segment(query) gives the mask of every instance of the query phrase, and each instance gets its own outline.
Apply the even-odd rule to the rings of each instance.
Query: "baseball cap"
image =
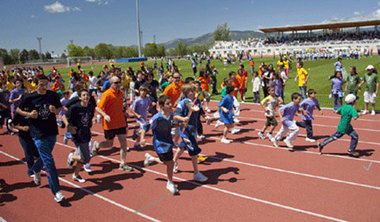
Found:
[[[356,100],[356,96],[353,94],[348,94],[345,99],[345,102],[349,104],[350,103],[354,102]]]
[[[374,69],[374,66],[372,65],[368,65],[366,69],[366,70],[373,69]]]

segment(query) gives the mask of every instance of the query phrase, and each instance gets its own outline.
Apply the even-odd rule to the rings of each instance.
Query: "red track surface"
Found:
[[[0,135],[0,142],[0,196],[0,217],[7,221],[50,221],[54,220],[97,221],[142,221],[149,220],[172,221],[178,220],[185,221],[254,221],[310,221],[333,220],[366,221],[380,221],[380,155],[375,151],[380,149],[380,115],[373,116],[367,115],[353,122],[354,127],[359,135],[358,151],[362,154],[360,158],[353,158],[345,155],[351,139],[347,136],[326,146],[324,150],[328,155],[319,155],[315,145],[305,141],[305,130],[301,128],[299,137],[294,144],[297,151],[289,152],[280,141],[280,148],[274,148],[268,140],[260,140],[257,136],[257,129],[261,129],[265,118],[259,106],[248,104],[241,104],[242,110],[238,127],[242,129],[241,133],[228,136],[235,141],[228,145],[220,143],[222,128],[216,129],[212,126],[204,125],[206,141],[199,143],[203,154],[209,156],[208,160],[200,166],[200,170],[210,179],[206,183],[200,184],[192,180],[192,166],[186,152],[179,162],[180,172],[175,175],[175,181],[180,190],[179,195],[172,196],[166,189],[165,167],[157,164],[146,168],[142,168],[145,151],[154,154],[153,148],[148,146],[144,151],[131,150],[127,156],[127,161],[136,168],[131,172],[122,172],[118,170],[119,150],[115,148],[101,150],[100,155],[91,159],[93,174],[80,173],[88,180],[83,184],[72,182],[72,170],[66,168],[66,158],[74,148],[71,142],[67,145],[62,144],[63,129],[53,152],[59,174],[62,190],[68,201],[62,205],[56,204],[50,191],[46,177],[43,177],[41,186],[35,188],[30,177],[26,177],[26,166],[19,161],[24,155],[16,136]],[[330,135],[335,132],[339,117],[328,110],[324,110],[324,116],[317,115],[314,124],[315,135],[321,138]],[[93,128],[94,133],[99,134],[94,139],[103,140],[101,125],[97,124]],[[128,140],[129,147],[133,147],[133,142]],[[217,103],[212,103],[214,110]]]

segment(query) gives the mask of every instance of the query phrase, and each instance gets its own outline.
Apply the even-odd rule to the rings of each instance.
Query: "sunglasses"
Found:
[[[115,84],[120,84],[122,82],[118,81],[116,82],[112,82]]]

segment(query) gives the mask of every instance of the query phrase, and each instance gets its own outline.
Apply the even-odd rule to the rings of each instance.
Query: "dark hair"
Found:
[[[291,95],[291,99],[293,100],[297,99],[301,97],[301,94],[296,92]]]
[[[300,61],[297,63],[302,67],[303,67],[303,63],[304,62]]]
[[[235,87],[234,89],[234,86],[230,85],[227,85],[226,88],[226,93],[229,94],[233,91],[234,91]]]
[[[78,93],[78,97],[80,97],[83,91],[84,92],[88,92],[86,93],[90,92],[85,88],[83,88],[79,90]]]
[[[170,97],[167,95],[161,95],[158,100],[158,103],[160,107],[163,107],[166,101],[169,100],[171,101]]]
[[[240,64],[240,67],[244,69],[244,65],[242,64]]]
[[[351,66],[351,67],[353,70],[355,74],[357,74],[356,67],[357,66]]]
[[[307,93],[308,93],[308,97],[309,96],[314,93],[317,92],[313,89],[309,89]]]
[[[234,74],[237,74],[233,71],[232,70],[229,74],[229,78],[230,77]]]
[[[38,75],[37,77],[36,75],[35,82],[37,84],[40,82],[38,81],[44,80],[49,81],[49,79],[44,75]]]
[[[275,86],[274,85],[270,85],[272,86],[269,86],[267,91],[269,94],[269,91],[273,89],[274,90],[275,90]]]
[[[187,77],[185,80],[185,84],[187,84],[194,81],[196,80],[192,77]]]

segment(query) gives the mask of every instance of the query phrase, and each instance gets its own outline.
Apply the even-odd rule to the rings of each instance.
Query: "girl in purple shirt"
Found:
[[[334,101],[334,112],[342,106],[342,99],[344,95],[344,92],[342,87],[344,83],[341,72],[337,71],[339,72],[336,72],[334,77],[331,81],[331,85],[332,93],[331,93],[333,97]]]

